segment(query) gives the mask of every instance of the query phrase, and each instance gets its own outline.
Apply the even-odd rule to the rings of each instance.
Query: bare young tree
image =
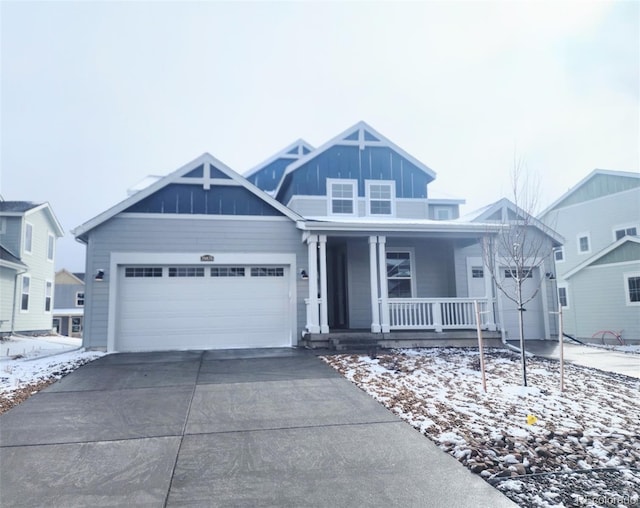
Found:
[[[535,218],[539,192],[539,182],[526,171],[522,161],[514,158],[513,168],[511,172],[511,201],[504,200],[504,205],[501,209],[501,216],[493,218],[504,226],[500,233],[486,235],[483,239],[483,261],[497,289],[508,299],[515,303],[518,314],[519,340],[521,354],[523,385],[527,387],[524,317],[527,304],[535,298],[540,291],[545,273],[544,267],[552,253],[551,244],[547,235],[548,228]],[[539,276],[537,281],[534,279],[536,272]]]

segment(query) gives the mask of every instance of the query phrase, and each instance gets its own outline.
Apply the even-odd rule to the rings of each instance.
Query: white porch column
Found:
[[[388,289],[386,265],[386,236],[378,236],[378,264],[380,288],[380,317],[381,331],[384,333],[389,333],[390,331],[389,310],[388,303]]]
[[[378,294],[378,268],[376,248],[377,240],[378,240],[377,236],[369,236],[369,243],[370,267],[371,304],[372,317],[371,330],[374,333],[379,333],[381,330],[380,326]]]
[[[327,278],[327,268],[326,245],[327,239],[326,235],[319,235],[320,259],[319,269],[320,281],[320,329],[321,333],[329,333],[328,318]]]
[[[307,330],[311,333],[320,333],[318,309],[318,291],[317,282],[318,278],[317,267],[317,249],[318,235],[311,235],[307,238],[308,250],[308,269],[309,297],[307,303]]]

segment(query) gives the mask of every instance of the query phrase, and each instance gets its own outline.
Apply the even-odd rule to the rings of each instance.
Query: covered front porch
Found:
[[[430,228],[418,228],[406,231],[346,231],[342,228],[322,231],[306,231],[303,237],[308,249],[308,267],[302,275],[308,283],[308,295],[305,299],[306,313],[305,341],[309,344],[327,345],[333,338],[359,335],[382,341],[404,342],[420,336],[420,342],[445,340],[450,345],[458,339],[466,341],[475,335],[478,322],[475,301],[478,305],[480,327],[487,332],[496,332],[499,328],[498,310],[490,276],[484,277],[481,263],[477,266],[469,264],[468,259],[478,260],[482,235],[488,232],[475,227],[437,224]],[[492,337],[499,339],[500,333],[493,333]]]

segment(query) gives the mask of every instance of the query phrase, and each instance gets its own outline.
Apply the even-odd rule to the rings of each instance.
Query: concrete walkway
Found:
[[[141,353],[108,355],[79,369],[0,417],[0,506],[84,506],[218,506],[443,507],[503,507],[516,505],[322,362],[309,352],[290,350]]]
[[[633,377],[640,378],[640,355],[633,353],[625,353],[592,346],[584,346],[577,344],[570,343],[565,341],[564,346],[564,358],[566,362]],[[526,350],[536,355],[548,358],[559,359],[560,353],[560,343],[557,341],[527,341],[526,346]]]

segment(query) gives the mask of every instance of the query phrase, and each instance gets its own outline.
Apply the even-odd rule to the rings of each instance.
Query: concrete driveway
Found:
[[[1,506],[204,506],[308,506],[499,507],[516,505],[349,382],[308,351],[284,350],[137,353],[108,355],[81,368],[0,417],[0,502]]]

